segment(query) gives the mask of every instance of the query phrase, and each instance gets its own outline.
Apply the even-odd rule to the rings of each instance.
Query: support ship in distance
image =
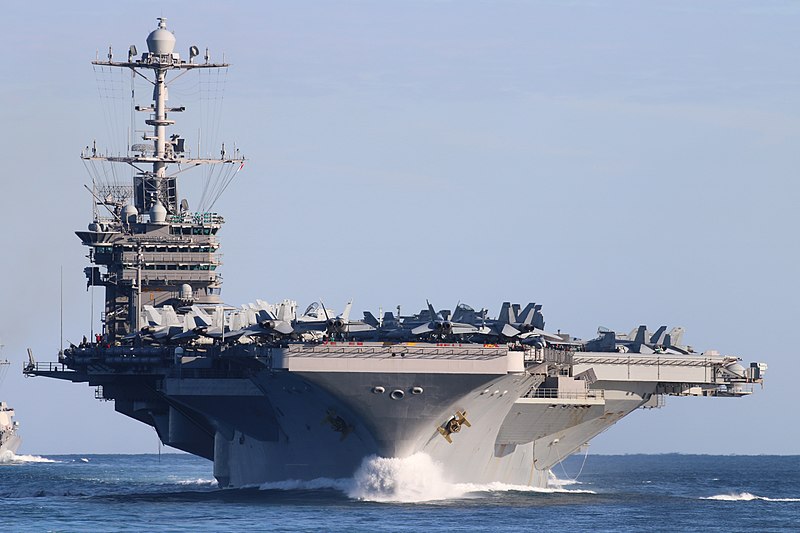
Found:
[[[18,431],[19,427],[19,422],[14,420],[15,412],[6,402],[0,400],[0,462],[6,461],[14,456],[21,445],[22,441]],[[2,383],[10,364],[8,360],[0,360],[0,385]],[[0,351],[3,346],[0,342]]]
[[[221,149],[218,157],[193,156],[184,137],[172,132],[175,117],[187,108],[168,106],[168,86],[185,75],[227,69],[192,45],[185,60],[175,49],[175,38],[162,18],[147,38],[147,51],[141,54],[131,45],[126,60],[96,59],[95,68],[131,73],[131,79],[147,79],[152,86],[152,101],[134,106],[148,127],[137,144],[128,143],[125,152],[113,156],[92,144],[81,154],[86,165],[128,165],[133,172],[131,185],[110,185],[92,173],[93,219],[86,230],[75,232],[89,252],[88,285],[106,292],[101,331],[61,351],[58,362],[36,362],[31,356],[24,373],[93,385],[97,399],[112,400],[117,411],[153,427],[164,444],[211,460],[220,487],[238,487],[278,480],[351,477],[367,457],[403,458],[422,452],[441,464],[451,481],[546,486],[551,468],[637,408],[661,407],[664,396],[747,396],[762,379],[766,364],[741,365],[739,358],[710,351],[698,353],[683,343],[683,329],[663,326],[651,331],[642,325],[626,335],[603,329],[589,342],[546,330],[541,304],[501,303],[498,317],[462,304],[448,311],[427,303],[419,313],[381,312],[351,319],[351,303],[337,314],[318,301],[300,314],[294,301],[256,302],[236,308],[222,304],[218,234],[225,220],[208,209],[193,213],[178,195],[178,176],[188,169],[207,165],[229,170],[221,175],[228,181],[245,163],[238,150]]]

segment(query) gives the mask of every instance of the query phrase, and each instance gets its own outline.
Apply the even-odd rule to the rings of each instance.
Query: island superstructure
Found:
[[[126,61],[95,61],[96,65],[129,70],[153,83],[152,104],[135,106],[152,130],[125,155],[107,155],[93,145],[81,154],[85,160],[124,164],[135,169],[131,187],[102,188],[93,183],[94,217],[87,230],[75,232],[89,250],[88,285],[105,289],[104,330],[61,352],[57,363],[29,363],[25,373],[91,384],[100,399],[113,400],[116,411],[154,427],[163,443],[214,461],[214,474],[222,487],[237,487],[278,480],[351,477],[366,457],[406,457],[422,452],[442,464],[450,481],[546,485],[549,469],[637,408],[659,407],[667,395],[739,397],[751,394],[767,366],[757,362],[743,367],[738,358],[709,351],[698,353],[682,343],[683,329],[663,326],[652,332],[642,325],[626,335],[603,329],[590,342],[546,330],[541,304],[503,302],[498,317],[460,303],[454,310],[437,309],[430,302],[417,314],[365,312],[362,320],[350,319],[351,303],[338,315],[319,301],[300,314],[293,300],[270,303],[259,300],[238,308],[222,305],[218,234],[224,221],[216,212],[191,212],[178,195],[178,175],[189,167],[212,164],[241,169],[244,158],[221,147],[219,158],[189,157],[186,140],[169,132],[184,107],[168,107],[167,86],[179,75],[190,70],[226,68],[227,64],[196,61],[200,49],[190,46],[188,61],[175,52],[175,38],[161,18],[147,39],[147,51],[139,56],[132,45]]]

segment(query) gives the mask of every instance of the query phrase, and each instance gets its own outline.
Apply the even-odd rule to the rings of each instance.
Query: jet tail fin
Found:
[[[644,344],[646,341],[646,325],[640,325],[637,329],[633,341],[638,344]]]
[[[536,311],[535,307],[536,303],[529,303],[518,315],[517,317],[520,322],[526,325],[532,325],[533,321]]]
[[[498,321],[503,324],[509,324],[515,322],[513,315],[513,311],[510,302],[503,302],[500,313],[498,317]]]
[[[286,303],[287,302],[283,302],[278,305],[277,319],[288,322],[290,322],[295,318],[292,311],[291,306]]]
[[[534,317],[533,324],[535,328],[544,330],[545,326],[545,323],[543,315],[541,311],[543,305],[539,304],[534,305],[535,313]]]
[[[663,325],[650,337],[650,344],[654,344],[658,345],[663,344],[663,338],[666,331],[667,325]]]
[[[373,327],[377,328],[379,327],[379,323],[378,319],[374,316],[372,312],[368,311],[364,311],[363,313],[364,317],[364,322],[369,325]]]
[[[149,324],[154,325],[162,325],[162,315],[151,305],[144,305],[143,308],[145,319]]]
[[[352,307],[352,300],[350,300],[346,305],[340,317],[344,322],[348,322],[349,321],[349,317]]]
[[[177,314],[172,306],[167,305],[162,308],[162,317],[163,325],[170,326],[176,326],[181,324],[180,320]]]
[[[440,318],[439,316],[434,309],[434,308],[430,302],[426,300],[426,301],[430,315],[430,321],[434,321]]]
[[[670,337],[670,345],[675,346],[681,346],[682,339],[684,332],[684,328],[680,327],[675,327],[669,332],[668,336]]]
[[[212,324],[211,318],[204,310],[194,304],[191,308],[192,312],[194,313],[195,321],[198,325],[211,326]]]

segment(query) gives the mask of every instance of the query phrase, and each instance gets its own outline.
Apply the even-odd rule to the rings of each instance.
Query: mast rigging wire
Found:
[[[112,67],[105,65],[93,65],[94,73],[110,150],[97,149],[96,155],[109,155],[132,156],[131,148],[140,133],[147,137],[149,131],[136,129],[135,99],[138,91],[151,88],[154,82],[138,70]],[[199,122],[196,158],[213,159],[214,146],[220,145],[219,138],[222,129],[224,100],[228,68],[213,69],[196,69],[197,76],[185,76],[190,70],[180,72],[168,81],[171,95],[181,103],[174,106],[198,104],[199,112]],[[130,183],[136,173],[136,165],[131,163],[132,173],[123,179],[115,163],[99,159],[91,159],[82,161],[95,187],[104,202],[109,193],[116,202],[126,202],[132,195]],[[197,207],[200,212],[210,209],[224,192],[241,169],[238,164],[218,164],[202,165],[200,185],[201,193]],[[185,122],[181,121],[182,130],[193,131],[191,118]],[[177,174],[201,165],[195,165],[183,169],[179,168]],[[186,142],[187,152],[192,143]]]

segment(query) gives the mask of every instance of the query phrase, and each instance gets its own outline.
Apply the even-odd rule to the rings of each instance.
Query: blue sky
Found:
[[[638,324],[684,326],[689,344],[769,363],[766,388],[747,399],[668,399],[666,409],[635,413],[592,443],[593,452],[797,453],[800,430],[791,415],[798,295],[798,143],[800,139],[800,37],[796,31],[800,8],[795,2],[480,2],[476,1],[336,2],[141,2],[17,4],[3,8],[7,23],[1,36],[2,145],[6,148],[0,208],[3,214],[0,330],[5,356],[15,362],[0,395],[18,410],[27,453],[152,452],[157,442],[153,429],[114,413],[112,404],[95,401],[90,387],[42,379],[25,379],[18,373],[29,345],[39,360],[54,360],[59,346],[59,267],[64,266],[65,336],[76,342],[89,329],[90,307],[82,271],[86,252],[73,233],[89,223],[91,200],[82,185],[90,180],[77,154],[93,139],[107,146],[108,130],[90,61],[112,44],[119,58],[132,42],[141,50],[157,16],[167,16],[181,54],[193,43],[230,62],[219,138],[241,147],[249,162],[215,207],[228,220],[222,232],[224,300],[232,304],[293,297],[303,306],[320,297],[337,309],[353,297],[355,309],[420,308],[427,297],[439,308],[462,301],[497,312],[503,300],[542,302],[548,327],[589,339],[601,325],[627,332]],[[183,179],[191,203],[203,177]]]

